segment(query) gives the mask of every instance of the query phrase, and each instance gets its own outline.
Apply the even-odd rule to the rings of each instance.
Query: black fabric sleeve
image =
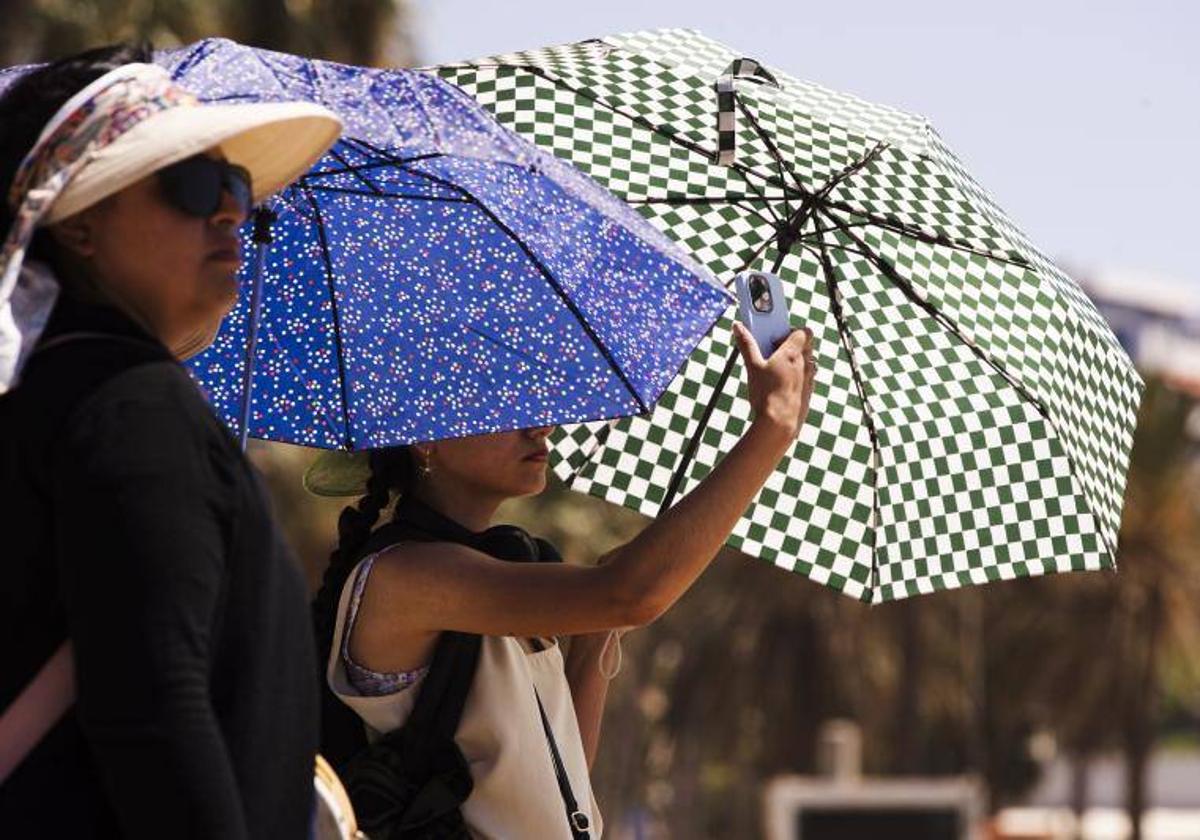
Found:
[[[58,539],[55,547],[70,636],[74,643],[78,689],[77,714],[125,837],[246,838],[247,830],[236,778],[211,702],[209,676],[221,613],[228,539],[234,515],[210,439],[190,411],[204,410],[185,374],[174,364],[146,365],[118,376],[90,397],[74,416],[56,449],[54,501]]]

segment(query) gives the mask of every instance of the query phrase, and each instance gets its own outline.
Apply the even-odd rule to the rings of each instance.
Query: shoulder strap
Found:
[[[415,736],[423,739],[438,735],[452,741],[458,728],[479,661],[482,645],[482,636],[454,631],[443,631],[439,637],[429,669],[419,687],[416,702],[404,726]],[[365,556],[403,541],[428,541],[439,536],[404,520],[387,522],[375,530],[360,553]]]
[[[436,734],[446,739],[453,739],[457,731],[481,655],[482,637],[478,635],[445,630],[440,635],[430,667],[421,686],[413,709],[407,722],[422,737]]]
[[[403,729],[422,739],[438,735],[447,739],[454,739],[481,654],[482,636],[445,630],[440,636],[430,668],[421,687],[414,707]],[[503,559],[512,561],[561,562],[561,557],[550,543],[532,538],[522,530],[509,526],[498,526],[480,534],[474,534],[414,500],[401,500],[403,518],[380,527],[371,536],[363,552],[368,554],[405,540],[443,540],[467,544]],[[591,840],[588,816],[580,810],[542,702],[535,686],[534,692],[573,840]],[[540,641],[534,640],[535,647],[542,649]]]
[[[573,793],[568,775],[563,762],[539,693],[535,686],[534,690],[541,719],[553,762],[560,792],[564,805],[573,840],[590,840],[590,825],[587,815],[580,810]]]
[[[0,715],[0,785],[17,768],[74,704],[76,697],[71,640],[67,639],[61,644],[17,697]],[[74,393],[60,393],[57,398],[74,402],[80,400],[114,374],[138,363],[161,360],[161,354],[151,345],[137,339],[103,333],[77,332],[63,334],[42,342],[35,348],[26,367],[26,379],[37,366],[34,361],[55,348],[83,341],[107,340],[121,343],[132,355],[124,360],[128,365],[89,377],[78,385]]]

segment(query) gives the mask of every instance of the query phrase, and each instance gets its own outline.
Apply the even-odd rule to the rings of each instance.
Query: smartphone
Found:
[[[770,273],[755,271],[737,275],[735,281],[739,320],[749,329],[764,357],[769,357],[775,349],[791,332],[788,304],[780,277]]]

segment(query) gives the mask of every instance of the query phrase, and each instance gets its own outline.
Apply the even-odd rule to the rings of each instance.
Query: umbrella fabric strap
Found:
[[[714,84],[718,103],[718,141],[716,159],[717,164],[728,166],[734,163],[736,155],[736,114],[737,106],[735,84],[736,80],[745,80],[768,85],[779,89],[778,83],[772,74],[765,70],[757,61],[747,58],[739,58],[732,62],[722,75]]]
[[[553,762],[558,784],[565,808],[573,840],[590,840],[590,823],[587,815],[580,810],[571,788],[569,779],[540,696],[535,688],[535,696]]]

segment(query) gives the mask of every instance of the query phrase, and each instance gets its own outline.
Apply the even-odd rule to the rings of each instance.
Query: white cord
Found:
[[[620,671],[622,663],[622,656],[621,637],[623,630],[610,630],[598,663],[599,671],[604,678],[611,681]],[[606,662],[610,659],[609,654],[610,649],[615,650],[614,656],[615,664],[611,669],[606,666]]]

